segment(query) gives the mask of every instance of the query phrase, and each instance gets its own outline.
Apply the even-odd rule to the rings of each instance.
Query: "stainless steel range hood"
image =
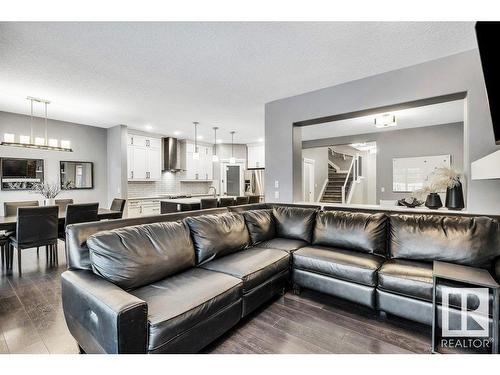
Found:
[[[179,141],[175,138],[172,137],[162,138],[163,162],[162,171],[178,172],[182,170],[181,165],[181,156],[180,152]]]

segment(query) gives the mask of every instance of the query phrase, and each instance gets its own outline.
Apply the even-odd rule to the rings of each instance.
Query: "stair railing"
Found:
[[[359,176],[358,175],[358,162],[359,156],[357,155],[355,156],[354,156],[351,162],[349,169],[347,173],[346,178],[342,187],[341,193],[342,197],[342,204],[350,203],[353,194],[354,188],[354,183],[357,182]],[[349,190],[349,195],[350,196],[346,197],[346,192],[348,183],[351,176],[352,174],[352,180],[353,182]]]

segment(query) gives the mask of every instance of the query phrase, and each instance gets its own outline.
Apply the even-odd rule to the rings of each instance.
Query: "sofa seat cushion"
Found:
[[[301,240],[290,239],[284,238],[275,238],[268,241],[265,241],[257,245],[257,247],[266,248],[276,249],[285,251],[291,253],[296,250],[303,247],[308,245],[308,242]]]
[[[219,311],[241,298],[242,292],[242,285],[241,280],[226,274],[198,268],[194,268],[185,272],[129,292],[147,303],[148,307],[149,337],[149,351],[155,350],[189,329],[204,321]]]
[[[409,297],[416,298],[428,301],[432,301],[432,286],[433,278],[432,263],[427,263],[414,261],[398,260],[387,260],[378,271],[379,289],[403,295]]]
[[[433,270],[432,263],[402,260],[387,260],[378,271],[378,289],[412,298],[423,300],[428,302],[432,302],[433,296]],[[439,280],[437,288],[437,300],[439,304],[442,296],[443,287],[471,287],[463,284]],[[449,300],[450,305],[457,308],[461,307],[461,299],[459,295],[450,293]],[[475,296],[469,294],[468,303],[468,307],[474,309],[478,306],[479,302]],[[490,293],[490,306],[492,301],[492,296]]]
[[[316,273],[368,286],[376,286],[377,282],[377,270],[383,264],[384,258],[374,255],[336,248],[315,246],[307,246],[298,250],[293,253],[293,268]]]
[[[236,277],[242,280],[243,284],[243,292],[245,293],[250,291],[272,277],[284,271],[288,270],[290,262],[290,256],[287,252],[275,249],[255,248],[252,248],[206,263],[202,267],[209,270],[220,272]]]

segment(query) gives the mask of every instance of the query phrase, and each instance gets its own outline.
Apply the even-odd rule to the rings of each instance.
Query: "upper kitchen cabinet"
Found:
[[[161,180],[162,159],[161,146],[161,138],[148,137],[134,134],[128,134],[128,141],[127,157],[128,179],[130,181],[157,181]]]
[[[264,144],[261,143],[257,144],[247,144],[247,162],[248,168],[265,168],[265,148]]]
[[[182,157],[183,164],[182,167],[186,172],[185,180],[190,181],[209,181],[213,179],[213,170],[212,153],[213,149],[212,146],[202,145],[198,144],[198,148],[199,158],[195,160],[193,156],[195,151],[194,143],[186,140],[181,147],[181,153],[185,153]]]

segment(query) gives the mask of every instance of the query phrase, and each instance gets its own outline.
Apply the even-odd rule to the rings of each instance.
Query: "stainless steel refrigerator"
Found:
[[[247,169],[246,188],[246,195],[259,195],[263,199],[265,194],[264,175],[264,168],[258,168],[254,169]]]

